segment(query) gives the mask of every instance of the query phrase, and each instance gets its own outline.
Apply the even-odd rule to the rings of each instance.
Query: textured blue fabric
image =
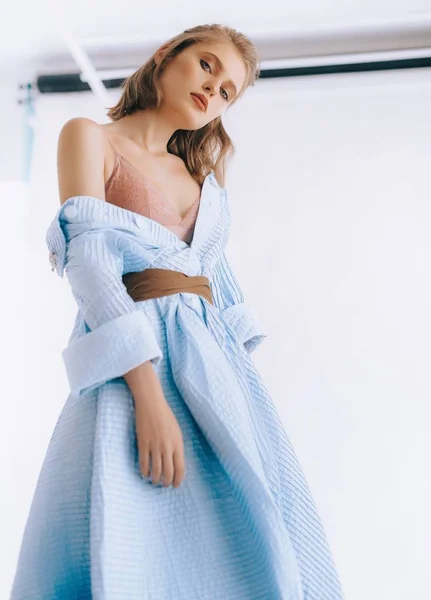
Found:
[[[226,190],[219,186],[212,171],[205,180],[193,239],[190,246],[158,222],[93,197],[76,195],[63,204],[46,231],[51,263],[60,278],[66,273],[79,310],[63,356],[70,392],[53,433],[36,488],[24,534],[10,600],[342,600],[341,587],[322,524],[299,463],[271,399],[249,355],[267,336],[247,303],[224,252],[230,230],[230,215]],[[161,381],[163,390],[184,434],[186,476],[178,488],[155,486],[140,475],[135,433],[133,399],[122,374],[150,359]],[[146,268],[173,268],[189,275],[204,275],[209,278],[215,305],[194,294],[181,293],[134,303],[120,277]]]

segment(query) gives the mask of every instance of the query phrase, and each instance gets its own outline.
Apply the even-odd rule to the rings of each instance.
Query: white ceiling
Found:
[[[281,34],[285,36],[296,35],[303,29],[333,26],[349,27],[377,21],[419,19],[431,14],[431,0],[323,0],[290,3],[285,0],[268,0],[263,4],[254,4],[249,0],[219,0],[215,3],[169,0],[146,2],[139,0],[129,0],[125,2],[104,2],[93,0],[26,0],[19,2],[8,0],[2,8],[2,17],[0,21],[0,70],[14,70],[14,74],[22,77],[31,75],[52,56],[67,51],[63,32],[65,27],[77,38],[91,38],[94,44],[100,37],[113,36],[129,40],[135,36],[147,42],[157,44],[187,28],[202,23],[221,23],[234,27],[253,38]]]

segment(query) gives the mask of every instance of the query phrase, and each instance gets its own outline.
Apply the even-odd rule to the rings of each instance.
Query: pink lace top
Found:
[[[181,239],[189,244],[192,239],[200,202],[200,195],[192,204],[183,218],[166,199],[162,197],[156,184],[149,178],[141,173],[137,168],[118,152],[110,141],[115,157],[114,167],[105,187],[105,193],[106,201],[123,208],[143,215],[158,222],[169,229]]]

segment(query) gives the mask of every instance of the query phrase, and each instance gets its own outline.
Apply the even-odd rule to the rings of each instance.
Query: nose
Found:
[[[215,95],[216,93],[216,88],[215,84],[209,83],[208,83],[205,88],[207,92],[208,92],[212,95]]]

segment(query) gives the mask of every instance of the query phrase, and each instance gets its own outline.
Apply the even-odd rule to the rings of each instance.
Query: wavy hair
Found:
[[[170,48],[157,66],[153,56],[120,85],[123,90],[120,99],[106,114],[112,121],[116,121],[133,112],[147,108],[159,108],[162,101],[162,93],[159,82],[160,76],[167,64],[188,47],[197,43],[216,41],[231,42],[241,54],[246,68],[246,77],[243,87],[229,106],[238,101],[248,87],[254,86],[260,74],[259,58],[256,48],[246,36],[232,28],[217,24],[195,26],[186,30],[169,40]],[[211,170],[222,173],[224,179],[227,157],[234,154],[235,148],[223,125],[220,115],[198,130],[176,130],[168,141],[167,151],[181,158],[192,176],[201,184],[206,176]]]

